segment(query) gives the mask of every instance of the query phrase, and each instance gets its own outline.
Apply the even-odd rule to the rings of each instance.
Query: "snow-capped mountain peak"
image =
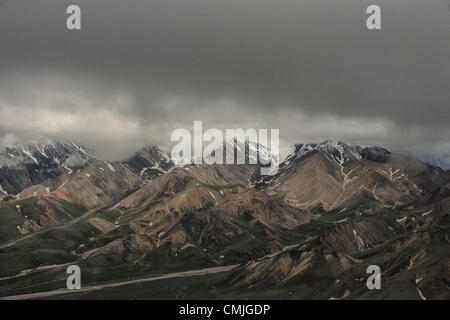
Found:
[[[26,165],[32,165],[38,167],[48,168],[55,167],[69,167],[81,165],[93,158],[93,153],[87,147],[70,142],[51,140],[45,141],[36,141],[25,144],[18,143],[5,146],[0,152],[0,165],[3,167],[14,167]]]
[[[220,163],[227,164],[261,164],[266,165],[274,162],[278,163],[279,159],[271,152],[270,148],[258,143],[231,138],[227,138],[225,141],[216,143],[211,145],[203,145],[202,153],[198,158],[194,153],[190,157],[186,157],[176,163],[177,166],[183,167],[195,163],[219,163],[219,161],[216,157],[218,152],[221,152],[222,156]]]
[[[320,143],[297,144],[293,146],[291,154],[286,157],[285,162],[287,164],[294,161],[299,161],[313,152],[323,151],[332,161],[342,164],[346,161],[351,160],[360,160],[363,156],[362,152],[362,148],[358,146],[351,146],[341,141],[326,140]]]
[[[162,147],[153,145],[151,146],[146,146],[137,151],[134,155],[124,162],[127,166],[140,176],[143,180],[157,176],[166,173],[172,169],[173,169],[174,165],[172,161],[166,151]]]
[[[81,166],[94,158],[92,153],[87,147],[71,142],[51,140],[37,141],[23,144],[19,143],[11,144],[7,145],[0,150],[0,193],[6,194],[11,193],[18,193],[28,186],[41,183],[47,179],[55,177],[66,171],[71,171],[71,168]]]

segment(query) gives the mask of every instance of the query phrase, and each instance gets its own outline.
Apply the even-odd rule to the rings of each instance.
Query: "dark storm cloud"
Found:
[[[172,129],[181,126],[191,126],[193,120],[204,120],[207,127],[280,127],[283,142],[337,138],[359,143],[408,144],[438,144],[449,140],[450,100],[450,15],[442,0],[367,1],[363,0],[278,0],[154,0],[150,1],[88,0],[79,1],[16,0],[4,2],[0,10],[0,135],[14,134],[24,136],[47,134],[76,139],[92,144],[106,156],[116,156],[143,143],[166,143]],[[65,29],[66,9],[69,4],[79,4],[82,11],[82,30],[69,32]],[[376,3],[382,7],[382,31],[368,31],[365,26],[367,5]]]

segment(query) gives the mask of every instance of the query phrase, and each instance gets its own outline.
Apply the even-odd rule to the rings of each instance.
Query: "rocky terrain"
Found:
[[[0,193],[5,194],[16,194],[26,188],[43,182],[43,181],[57,177],[66,171],[70,171],[69,167],[76,167],[81,166],[93,158],[92,151],[83,146],[79,146],[74,143],[50,140],[35,142],[25,145],[18,144],[6,146],[0,153]]]
[[[124,161],[107,162],[95,159],[84,147],[67,148],[67,157],[50,155],[50,146],[19,153],[24,161],[1,166],[4,191],[0,199],[0,296],[5,296],[58,289],[65,284],[64,267],[69,263],[78,264],[83,269],[83,280],[86,284],[218,266],[239,265],[214,283],[214,290],[197,282],[193,295],[200,294],[204,298],[344,299],[450,299],[450,176],[448,172],[405,155],[377,147],[365,148],[348,145],[342,142],[325,141],[318,144],[301,144],[294,146],[292,152],[280,165],[280,169],[275,176],[259,176],[259,165],[225,165],[187,164],[176,167],[160,147],[145,147]],[[378,264],[382,270],[383,290],[368,290],[365,285],[367,265]],[[20,175],[10,174],[14,170],[22,170]],[[39,177],[33,175],[34,165],[39,173]],[[71,155],[78,149],[80,158]],[[47,164],[44,159],[54,159]]]

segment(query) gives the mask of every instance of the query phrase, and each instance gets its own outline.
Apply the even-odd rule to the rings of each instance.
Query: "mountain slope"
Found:
[[[50,197],[78,204],[90,209],[103,206],[118,200],[149,180],[165,173],[173,168],[173,164],[165,153],[157,147],[147,147],[140,150],[128,160],[111,162],[92,159],[80,166],[75,168],[66,167],[66,170],[57,177],[43,181],[42,184],[32,186],[24,190],[17,195],[17,199],[22,199],[39,196]]]
[[[307,226],[301,227],[309,236],[307,241],[273,255],[249,262],[245,266],[238,268],[226,281],[231,285],[225,290],[225,298],[229,297],[230,293],[241,298],[316,299],[450,299],[450,293],[448,289],[450,282],[450,226],[449,213],[450,198],[431,206],[397,212],[390,211],[373,216],[355,216],[349,215],[346,219],[329,223],[315,223],[315,228]],[[382,290],[368,290],[365,282],[368,277],[366,267],[373,264],[378,265],[382,271],[381,278]]]
[[[272,177],[266,177],[259,180],[254,178],[255,186],[261,189],[267,189],[282,193],[288,203],[305,210],[314,210],[318,212],[348,208],[361,205],[391,208],[410,205],[418,201],[422,202],[430,200],[443,182],[444,171],[412,158],[393,153],[381,148],[368,148],[352,147],[340,142],[327,141],[316,145],[297,145],[293,153],[281,164],[278,174]]]

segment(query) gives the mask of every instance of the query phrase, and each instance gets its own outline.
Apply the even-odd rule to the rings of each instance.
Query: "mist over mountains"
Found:
[[[64,171],[70,171],[74,168],[82,166],[89,161],[93,161],[97,159],[95,151],[85,146],[67,141],[47,138],[27,143],[20,143],[16,142],[2,147],[0,151],[0,174],[3,178],[1,183],[3,192],[16,193],[21,191],[26,186],[40,183],[49,178],[58,176]],[[139,175],[148,174],[152,171],[165,170],[170,169],[169,148],[153,147],[148,146],[141,149],[124,163],[134,166],[134,170],[145,170]],[[387,153],[392,151],[378,147],[370,149],[357,146],[350,146],[341,142],[326,141],[322,143],[310,144],[298,144],[285,151],[280,160],[289,163],[295,157],[300,157],[313,150],[323,150],[328,151],[337,147],[342,153],[344,149],[354,158],[361,158],[366,151]],[[398,150],[401,154],[413,156],[420,160],[445,170],[450,169],[450,154],[444,149],[434,149],[428,153],[423,150]],[[153,157],[165,158],[165,162],[161,168],[157,162],[152,164],[156,167],[148,166],[148,160],[144,154],[148,153]],[[15,175],[15,178],[6,178],[6,175]],[[187,159],[187,163],[179,165],[189,164],[194,160]],[[127,159],[128,155],[123,155],[122,159]],[[263,158],[269,158],[269,155],[264,155]]]

